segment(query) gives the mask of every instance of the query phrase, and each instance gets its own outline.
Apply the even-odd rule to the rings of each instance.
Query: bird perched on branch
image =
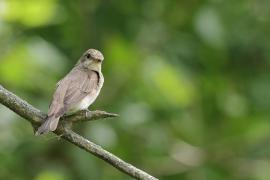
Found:
[[[71,114],[80,110],[87,109],[95,100],[99,94],[104,82],[104,78],[101,69],[102,62],[104,58],[101,52],[97,50],[93,49],[89,49],[82,55],[78,62],[72,70],[61,80],[57,84],[56,90],[55,90],[51,104],[48,111],[47,117],[43,124],[39,127],[35,134],[38,135],[50,132],[56,130],[60,117],[66,114]]]

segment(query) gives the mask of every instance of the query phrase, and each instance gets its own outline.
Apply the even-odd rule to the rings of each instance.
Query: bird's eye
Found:
[[[86,54],[86,56],[89,60],[90,57],[90,54],[88,54],[90,53]]]

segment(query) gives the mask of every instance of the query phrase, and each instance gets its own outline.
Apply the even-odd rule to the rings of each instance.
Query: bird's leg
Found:
[[[85,110],[80,110],[71,114],[64,114],[64,116],[62,116],[63,121],[64,120],[70,117],[77,116],[82,116],[88,114],[86,113],[90,113],[93,112],[88,109],[83,109]]]
[[[78,112],[84,114],[91,113],[93,112],[88,109],[85,109]]]

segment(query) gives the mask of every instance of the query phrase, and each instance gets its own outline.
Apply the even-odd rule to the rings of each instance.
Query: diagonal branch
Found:
[[[154,177],[124,161],[119,158],[111,153],[105,150],[100,146],[96,144],[81,136],[74,132],[66,126],[63,125],[58,127],[54,133],[62,136],[60,137],[92,154],[105,161],[126,174],[137,179],[150,180],[158,180]],[[4,105],[28,121],[34,126],[39,125],[46,118],[46,114],[45,114],[17,96],[4,88],[0,84],[0,103]],[[95,120],[98,119],[119,116],[116,114],[109,113],[102,111],[82,111],[71,116],[66,116],[61,119],[67,122],[75,122]]]

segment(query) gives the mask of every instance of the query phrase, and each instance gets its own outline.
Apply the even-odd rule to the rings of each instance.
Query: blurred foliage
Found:
[[[210,180],[243,179],[266,180],[270,179],[270,125],[269,120],[270,90],[270,0],[184,0],[180,1],[164,0],[129,1],[81,0],[77,1],[69,0],[0,0],[0,83],[35,106],[46,112],[57,81],[70,70],[84,51],[89,48],[96,48],[102,51],[105,57],[103,68],[105,83],[98,100],[89,109],[99,109],[121,114],[120,118],[78,125],[75,129],[90,139],[127,161],[162,179]],[[53,135],[35,138],[30,125],[5,107],[0,106],[0,179],[19,180],[23,179],[46,180],[79,179],[131,179],[97,158],[68,143],[63,142]]]

